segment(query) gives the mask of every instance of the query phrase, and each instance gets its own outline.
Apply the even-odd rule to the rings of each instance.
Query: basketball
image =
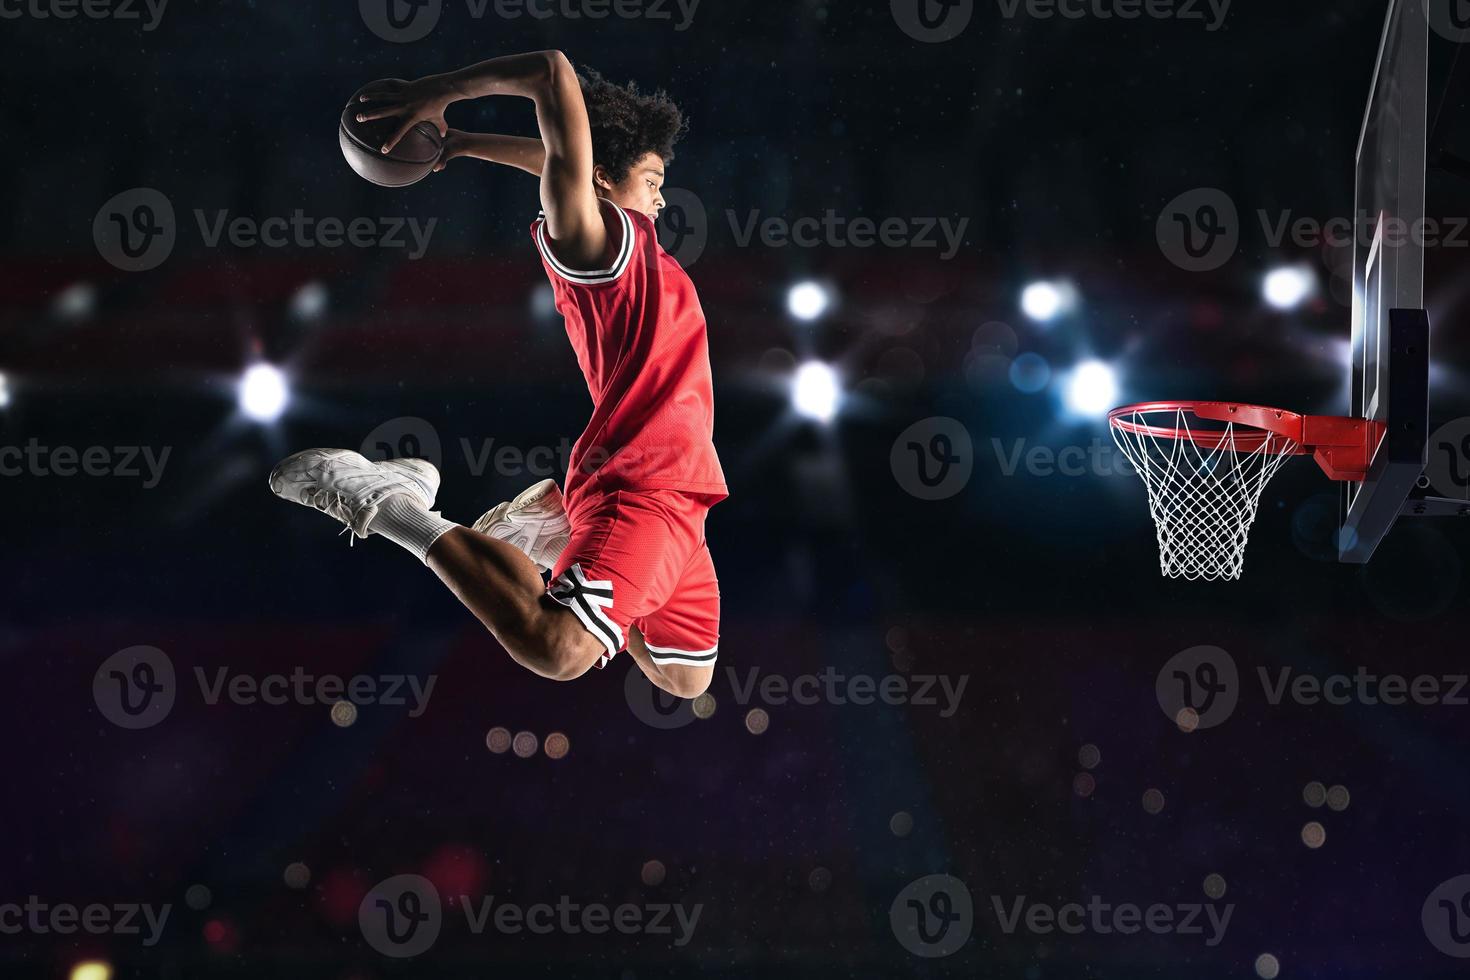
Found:
[[[360,122],[355,118],[365,104],[358,100],[362,93],[388,80],[381,80],[369,84],[355,92],[341,113],[339,128],[339,142],[344,158],[357,174],[374,184],[387,187],[401,187],[413,184],[427,176],[434,168],[442,149],[442,137],[431,123],[421,122],[400,140],[391,153],[383,154],[380,149],[400,124],[396,117]]]

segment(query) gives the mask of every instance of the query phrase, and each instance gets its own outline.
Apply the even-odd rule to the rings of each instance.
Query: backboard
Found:
[[[1376,422],[1370,471],[1361,483],[1344,483],[1343,520],[1338,555],[1343,562],[1367,562],[1403,510],[1425,467],[1428,412],[1429,328],[1424,306],[1424,275],[1429,99],[1430,23],[1423,0],[1390,0],[1356,155],[1356,187],[1352,339],[1351,416]]]

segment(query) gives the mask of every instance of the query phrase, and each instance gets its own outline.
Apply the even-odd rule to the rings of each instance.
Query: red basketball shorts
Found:
[[[629,628],[637,626],[655,663],[711,667],[716,660],[719,632],[719,586],[703,529],[709,502],[698,496],[669,490],[616,491],[583,501],[569,514],[573,535],[552,573],[547,593],[556,601],[573,611],[587,630],[607,647],[597,666],[602,667],[626,646]]]

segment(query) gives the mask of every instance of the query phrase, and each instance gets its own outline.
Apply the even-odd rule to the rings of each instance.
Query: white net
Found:
[[[1145,482],[1160,549],[1160,567],[1164,576],[1192,580],[1238,580],[1242,573],[1249,532],[1255,520],[1261,495],[1272,477],[1299,447],[1291,439],[1253,427],[1228,423],[1209,429],[1189,410],[1173,407],[1124,413],[1112,420],[1113,438]]]

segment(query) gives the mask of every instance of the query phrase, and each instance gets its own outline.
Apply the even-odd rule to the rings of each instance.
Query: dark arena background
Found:
[[[1153,399],[1240,399],[1325,415],[1349,412],[1354,235],[1356,151],[1388,11],[1387,0],[951,0],[455,0],[270,3],[115,0],[1,0],[0,231],[0,650],[6,668],[0,862],[0,976],[7,978],[777,977],[1406,978],[1463,976],[1470,951],[1470,685],[1465,685],[1469,526],[1452,518],[1398,521],[1368,565],[1338,563],[1339,490],[1309,459],[1293,460],[1263,492],[1239,582],[1164,578],[1146,488],[1111,440],[1108,409]],[[368,80],[443,72],[494,56],[545,49],[679,101],[691,125],[668,172],[660,239],[692,277],[708,319],[717,403],[715,438],[732,490],[707,525],[724,597],[720,660],[709,692],[692,703],[657,694],[624,656],[570,684],[532,677],[410,556],[273,499],[265,479],[278,458],[313,445],[430,459],[442,469],[442,512],[464,523],[546,475],[560,478],[591,405],[527,230],[540,207],[533,177],[463,158],[409,188],[376,188],[347,168],[333,131],[345,100]],[[1470,221],[1470,105],[1433,68],[1429,194],[1439,233],[1424,248],[1433,413],[1426,482],[1452,497],[1470,482]],[[494,97],[450,108],[452,127],[534,136],[530,102]],[[1432,20],[1434,65],[1453,65],[1465,11],[1401,1]],[[1200,220],[1182,245],[1169,229],[1181,213]]]

